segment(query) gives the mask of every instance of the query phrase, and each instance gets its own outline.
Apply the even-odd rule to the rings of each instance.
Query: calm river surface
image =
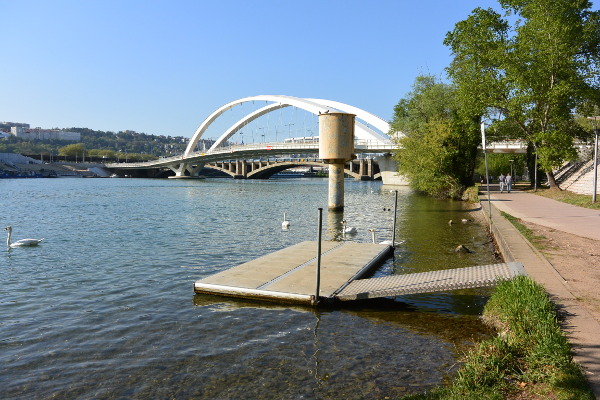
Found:
[[[317,310],[193,294],[193,281],[303,240],[316,240],[317,207],[327,207],[327,181],[322,179],[274,179],[267,181],[202,180],[90,179],[85,178],[0,180],[0,224],[13,226],[13,239],[46,237],[40,247],[0,250],[0,389],[3,399],[57,398],[62,399],[230,399],[253,398],[286,399],[351,399],[395,397],[432,388],[454,370],[461,347],[487,333],[477,318],[489,293],[484,290],[413,296],[356,304],[344,309]],[[397,237],[406,241],[376,274],[403,273],[494,263],[483,229],[475,223],[448,225],[449,219],[473,218],[462,203],[427,199],[400,187]],[[351,240],[371,241],[367,228],[376,228],[379,241],[390,237],[392,223],[393,193],[379,183],[346,180],[346,220],[360,231]],[[340,240],[340,216],[324,212],[324,238]],[[460,243],[475,250],[474,254],[458,255],[452,250]],[[284,211],[292,222],[290,231],[280,230]]]

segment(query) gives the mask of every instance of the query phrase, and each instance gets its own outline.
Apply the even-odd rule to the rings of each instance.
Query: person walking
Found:
[[[502,193],[504,189],[505,182],[505,178],[504,174],[501,173],[499,177],[499,181],[500,191]]]
[[[507,173],[505,180],[507,191],[509,193],[511,192],[512,182],[512,177],[510,173]]]

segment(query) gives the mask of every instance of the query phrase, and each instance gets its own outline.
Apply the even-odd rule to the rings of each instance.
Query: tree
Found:
[[[64,156],[80,156],[80,157],[86,154],[87,154],[86,150],[84,145],[80,143],[76,144],[72,144],[59,148],[59,155]]]
[[[455,88],[451,85],[437,82],[433,76],[418,76],[415,81],[412,91],[395,106],[395,112],[391,127],[392,135],[397,136],[399,148],[395,154],[399,172],[407,177],[412,187],[417,190],[436,197],[459,197],[466,186],[471,185],[479,140],[478,126],[474,121],[461,115],[456,99]]]
[[[526,154],[496,153],[488,153],[488,171],[491,176],[499,176],[501,173],[506,175],[508,173],[513,174],[513,182],[516,182],[517,177],[524,173],[526,165]],[[479,157],[477,166],[476,173],[483,177],[485,176],[485,168],[484,157]]]
[[[586,0],[555,0],[550,4],[545,0],[499,0],[507,16],[515,16],[513,26],[492,9],[476,8],[468,18],[456,24],[454,30],[447,34],[444,43],[451,48],[454,58],[448,70],[449,75],[457,86],[457,95],[462,105],[473,113],[484,117],[496,116],[497,130],[511,137],[527,141],[533,145],[541,167],[546,173],[551,187],[557,187],[552,170],[574,156],[573,138],[581,134],[581,130],[575,122],[573,110],[586,101],[597,100],[600,87],[600,12],[590,11],[591,3]]]

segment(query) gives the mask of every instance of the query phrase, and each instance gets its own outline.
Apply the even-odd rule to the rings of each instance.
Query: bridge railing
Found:
[[[276,154],[280,151],[290,154],[314,153],[318,152],[319,146],[318,142],[295,143],[273,142],[267,143],[233,144],[206,151],[196,151],[191,153],[186,156],[182,154],[168,157],[162,157],[157,160],[144,162],[124,163],[117,163],[107,164],[107,167],[119,167],[140,168],[180,163],[192,158],[195,161],[201,161],[203,157],[212,158],[216,156],[235,153],[242,153],[246,156],[251,156],[252,152],[263,154]],[[355,149],[358,152],[385,153],[393,150],[395,146],[391,141],[363,140],[355,140]]]

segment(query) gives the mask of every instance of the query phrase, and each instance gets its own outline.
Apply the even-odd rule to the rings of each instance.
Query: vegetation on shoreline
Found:
[[[462,198],[463,201],[467,201],[473,203],[480,203],[479,196],[479,187],[480,186],[476,185],[475,186],[471,186],[466,189],[463,193]]]
[[[529,191],[534,194],[570,204],[581,207],[593,209],[600,209],[600,202],[592,203],[592,196],[579,194],[565,190],[547,189],[539,189],[535,192]]]
[[[544,250],[545,246],[543,242],[546,238],[543,236],[537,235],[530,229],[520,222],[521,220],[511,215],[501,211],[501,215],[514,225],[513,226],[531,243],[540,250]]]
[[[568,341],[560,329],[554,304],[550,300],[543,287],[527,277],[522,276],[498,285],[484,309],[483,320],[497,330],[497,335],[480,343],[464,355],[464,363],[449,386],[436,389],[428,393],[403,397],[408,400],[443,399],[582,399],[594,399],[581,368],[573,362]]]
[[[500,12],[492,8],[475,8],[466,19],[456,23],[453,29],[446,34],[444,44],[450,49],[453,59],[446,70],[450,83],[443,82],[430,75],[417,77],[412,91],[395,105],[391,131],[399,145],[396,155],[398,171],[408,179],[412,187],[431,196],[459,198],[463,189],[471,185],[477,147],[480,143],[479,124],[485,122],[488,142],[518,141],[527,144],[527,156],[517,156],[513,154],[490,157],[492,173],[479,168],[479,176],[522,171],[526,164],[530,171],[544,170],[549,187],[557,187],[553,171],[565,162],[577,158],[574,140],[588,140],[592,134],[588,124],[582,124],[585,115],[597,115],[599,76],[600,12],[591,10],[591,1],[555,1],[549,8],[544,0],[499,0]]]
[[[399,101],[394,110],[394,118],[391,124],[391,133],[398,145],[395,155],[398,171],[409,179],[410,184],[415,190],[437,198],[460,198],[465,188],[471,185],[477,157],[477,147],[480,142],[479,117],[464,113],[456,97],[456,88],[452,85],[441,82],[432,75],[424,75],[416,78],[412,91]]]
[[[12,136],[0,141],[0,152],[17,153],[30,155],[41,154],[45,156],[54,155],[68,155],[77,153],[82,155],[82,149],[86,152],[86,156],[106,156],[110,158],[148,159],[152,157],[165,156],[182,153],[187,145],[189,139],[180,136],[172,137],[161,135],[153,135],[131,131],[110,132],[100,131],[84,128],[68,128],[67,131],[81,133],[81,143],[74,143],[62,140],[31,140]],[[207,145],[211,145],[213,141],[207,141]]]

